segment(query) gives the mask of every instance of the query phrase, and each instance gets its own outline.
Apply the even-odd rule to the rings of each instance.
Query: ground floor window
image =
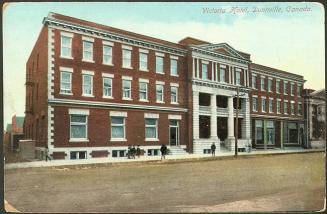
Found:
[[[288,130],[289,142],[287,143],[298,144],[298,134],[297,123],[291,122],[289,122],[288,125]]]
[[[264,142],[264,137],[263,133],[264,135],[263,130],[264,132],[263,125],[263,121],[261,120],[256,120],[255,123],[255,139],[256,144],[263,144]]]
[[[210,138],[210,116],[201,116],[199,117],[200,131],[200,138]]]
[[[112,153],[112,157],[126,157],[126,150],[113,150]]]
[[[275,143],[275,126],[274,121],[266,121],[266,126],[267,142],[268,145],[274,145]]]
[[[70,158],[71,160],[78,159],[85,159],[87,158],[87,154],[86,151],[71,151],[70,154]]]
[[[156,156],[160,155],[160,150],[158,149],[148,149],[148,156]]]
[[[145,119],[145,135],[146,139],[158,139],[158,123],[157,119],[152,119],[149,118]]]
[[[87,139],[87,115],[81,115],[73,114],[71,115],[70,116],[70,138],[73,139]]]
[[[114,139],[125,139],[125,118],[123,117],[118,117],[115,116],[111,117],[111,138]]]

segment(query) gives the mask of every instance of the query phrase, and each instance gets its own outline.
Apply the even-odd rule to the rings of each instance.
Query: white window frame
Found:
[[[122,79],[122,99],[125,100],[132,100],[132,77],[127,77],[123,76]],[[125,80],[126,82],[130,82],[130,86],[129,89],[126,89],[129,91],[130,97],[126,97],[123,95],[125,95],[124,91],[125,92],[124,88],[125,84],[124,85]]]
[[[284,100],[283,105],[283,114],[288,114],[289,107],[288,102],[287,100]],[[285,103],[286,105],[286,110],[288,111],[285,111]]]
[[[284,95],[289,95],[288,86],[288,82],[284,81],[283,84],[283,91]],[[286,87],[285,88],[285,86],[286,86]]]
[[[106,98],[113,99],[113,81],[114,75],[112,74],[103,73],[102,75],[103,85],[103,98]],[[105,79],[109,79],[110,81],[110,88],[109,86],[111,93],[108,97],[108,95],[105,95],[105,87],[104,82],[105,84]]]
[[[156,73],[160,74],[164,74],[164,54],[162,54],[156,53]],[[162,70],[163,71],[158,71],[158,61],[159,57],[162,61],[162,66],[161,64]]]
[[[170,62],[170,74],[171,76],[175,76],[178,77],[179,76],[178,73],[178,58],[172,57],[171,55]],[[173,73],[173,63],[171,62],[176,62],[176,74]]]
[[[297,105],[297,113],[298,115],[302,115],[303,114],[302,109],[302,102],[298,102]],[[301,109],[301,114],[299,110],[299,109]],[[300,106],[301,104],[301,108],[299,108]]]
[[[122,48],[122,67],[125,68],[132,69],[132,47],[123,45]],[[125,62],[125,60],[129,60],[129,64],[128,62],[129,65],[128,66]],[[127,56],[126,53],[129,53]]]
[[[268,92],[273,92],[273,79],[272,78],[268,78]],[[271,84],[272,85],[269,84],[270,82]]]
[[[83,57],[82,61],[86,62],[90,62],[94,63],[94,39],[90,38],[84,37],[82,38],[83,42]],[[85,45],[86,44],[88,44],[86,43],[91,44],[91,48],[90,50],[86,50]],[[91,56],[91,59],[87,59],[86,56],[85,52],[89,52]]]
[[[280,80],[276,80],[276,93],[279,94],[280,94]],[[278,87],[277,88],[277,86],[278,86]]]
[[[298,84],[297,87],[297,96],[300,97],[301,97],[301,93],[302,89],[301,91],[302,87],[302,84]]]
[[[266,91],[265,88],[265,77],[261,77],[260,80],[260,90],[262,91]],[[263,80],[263,84],[262,83]],[[263,87],[261,86],[263,85]]]
[[[202,73],[201,78],[204,80],[209,80],[209,67],[208,63],[202,62],[201,66],[202,70]],[[206,70],[206,79],[204,79],[204,75],[205,71]],[[206,69],[204,69],[205,67]]]
[[[73,95],[72,90],[72,77],[73,69],[71,68],[60,67],[60,94],[65,95]],[[70,83],[69,81],[70,87],[69,92],[65,92],[63,88],[62,89],[62,85],[63,81],[62,83],[63,78],[62,77],[63,73],[71,74],[70,75]],[[68,83],[67,81],[66,83]]]
[[[266,104],[266,97],[263,97],[262,95],[261,100],[261,112],[266,112],[266,106],[267,108]],[[262,107],[265,106],[265,108]],[[264,100],[265,102],[263,102]],[[263,106],[263,104],[264,104],[264,105]]]
[[[235,69],[235,75],[234,84],[237,85],[241,85],[241,71]]]
[[[61,40],[60,53],[61,51],[60,56],[61,58],[72,59],[73,59],[72,52],[72,48],[73,34],[65,32],[61,32]],[[62,48],[64,47],[65,48],[69,48],[70,50],[70,56],[67,56],[63,55],[63,53]],[[70,45],[69,45],[65,47],[63,44],[63,37],[69,38],[70,40]]]
[[[164,103],[164,82],[161,82],[157,81],[156,84],[156,102],[159,103]],[[161,89],[162,89],[160,93],[161,93],[161,98],[163,99],[159,100],[158,99],[158,88],[161,87]]]
[[[105,65],[113,65],[113,44],[112,42],[104,41],[103,42],[103,52],[102,63]],[[109,54],[105,54],[105,47],[109,47],[111,50]],[[106,56],[110,58],[110,61],[108,62],[105,61],[105,58]]]
[[[148,96],[148,92],[149,80],[143,79],[139,79],[139,101],[143,102],[147,102],[149,101]],[[141,85],[144,84],[145,84],[146,88],[145,86],[145,91],[141,91]],[[146,99],[141,98],[141,93],[145,93],[146,97]]]
[[[124,115],[119,115],[119,111],[117,116],[115,113],[117,112],[110,112],[110,127],[111,137],[110,141],[116,142],[119,141],[127,141],[126,136],[126,121],[127,113],[125,117],[125,113]],[[123,132],[124,136],[122,137],[116,138],[118,137],[114,138],[112,135],[113,131],[112,130],[113,127],[123,127]],[[112,118],[114,117],[121,118],[123,119],[123,123],[121,124],[113,124],[112,122]]]
[[[295,115],[295,102],[293,101],[292,100],[290,104],[292,105],[290,105],[291,109],[291,115]]]
[[[293,83],[291,83],[291,96],[295,96],[295,84]]]
[[[257,75],[252,74],[252,78],[251,76],[252,80],[251,79],[252,82],[252,88],[254,89],[258,89],[257,84]],[[253,81],[254,80],[256,81]]]
[[[252,96],[252,111],[254,112],[258,112],[258,97],[256,96]],[[256,102],[253,101],[256,100]]]
[[[269,106],[268,105],[269,109],[268,107],[269,113],[273,113],[274,111],[273,106],[274,108],[273,102],[273,98],[269,98],[269,104],[268,102]]]
[[[94,97],[93,92],[93,78],[94,72],[91,71],[87,71],[83,70],[82,73],[82,96],[89,97]],[[85,81],[84,77],[87,77],[85,76],[90,76],[91,78],[91,94],[85,94]]]
[[[281,114],[281,105],[282,103],[280,99],[277,99],[276,106],[277,114]]]
[[[158,136],[158,118],[154,117],[145,117],[145,141],[159,141]],[[146,135],[146,129],[148,128],[155,128],[155,134],[156,134],[155,138],[148,138]],[[148,125],[146,124],[146,120],[153,120],[155,121],[155,125]]]
[[[88,122],[89,110],[81,109],[69,109],[69,113],[70,121],[69,130],[70,138],[69,142],[88,142]],[[85,138],[72,138],[72,136],[71,129],[72,125],[85,125]],[[86,118],[85,123],[77,122],[73,122],[71,121],[72,115],[85,116]]]
[[[79,158],[81,152],[85,152],[85,159],[87,159],[87,151],[69,151],[69,160],[84,160]],[[76,154],[76,159],[71,159],[71,154],[72,152],[76,152],[77,156]]]
[[[178,99],[178,91],[179,85],[177,84],[171,83],[170,86],[171,95],[170,98],[171,104],[178,104],[179,100]],[[176,102],[174,102],[172,98],[173,94],[172,95],[173,88],[176,88]]]
[[[226,65],[220,65],[219,68],[219,82],[226,83],[226,73],[227,69]],[[222,75],[223,73],[223,77],[224,77],[222,81]]]
[[[149,51],[145,50],[140,49],[139,52],[139,70],[142,71],[149,71],[148,66],[148,52]],[[146,64],[146,67],[142,67],[142,62]],[[143,61],[142,56],[145,56],[145,61]]]

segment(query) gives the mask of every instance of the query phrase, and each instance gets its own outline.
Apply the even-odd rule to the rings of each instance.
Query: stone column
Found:
[[[216,94],[211,94],[211,103],[210,101],[211,107],[210,105],[211,110],[210,131],[210,138],[213,139],[218,139],[217,132],[217,115],[216,98]]]
[[[244,117],[242,121],[242,138],[247,140],[248,143],[251,143],[251,135],[250,118],[250,111],[249,102],[249,98],[244,98],[246,99],[242,99],[242,107],[241,112],[245,113],[244,114]]]
[[[234,127],[234,116],[233,101],[233,97],[231,96],[229,97],[228,98],[228,134],[226,142],[226,147],[230,150],[234,150],[235,148],[235,144]]]
[[[193,91],[193,140],[198,140],[199,138],[199,92],[197,91]]]

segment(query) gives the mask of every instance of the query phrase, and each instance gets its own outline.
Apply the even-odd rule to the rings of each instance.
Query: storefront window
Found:
[[[266,123],[267,127],[266,131],[267,137],[267,144],[270,145],[274,145],[275,143],[275,126],[274,121],[267,121]]]
[[[287,143],[298,144],[298,135],[297,124],[293,122],[289,122],[291,123],[288,123],[288,128],[289,142]]]
[[[263,130],[263,121],[261,120],[257,120],[255,121],[256,137],[255,135],[256,139],[256,144],[262,144],[264,143]]]

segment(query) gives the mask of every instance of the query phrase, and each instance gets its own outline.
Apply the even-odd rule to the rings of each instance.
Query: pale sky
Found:
[[[190,36],[213,43],[225,42],[238,50],[249,53],[253,62],[276,68],[304,76],[307,81],[303,87],[317,90],[323,88],[325,84],[325,72],[324,9],[321,4],[305,2],[300,3],[186,3],[59,3],[10,3],[3,12],[3,44],[4,62],[3,66],[4,90],[4,127],[11,122],[12,115],[24,116],[25,104],[25,66],[42,26],[42,20],[50,12],[54,12],[150,36],[173,42],[177,42],[185,37]],[[261,8],[271,8],[270,12],[254,12],[254,7]],[[243,9],[247,8],[247,12],[230,12],[235,7]],[[294,8],[305,8],[306,11],[294,12]],[[205,13],[203,8],[209,8],[210,13]],[[226,13],[216,13],[224,9]]]

